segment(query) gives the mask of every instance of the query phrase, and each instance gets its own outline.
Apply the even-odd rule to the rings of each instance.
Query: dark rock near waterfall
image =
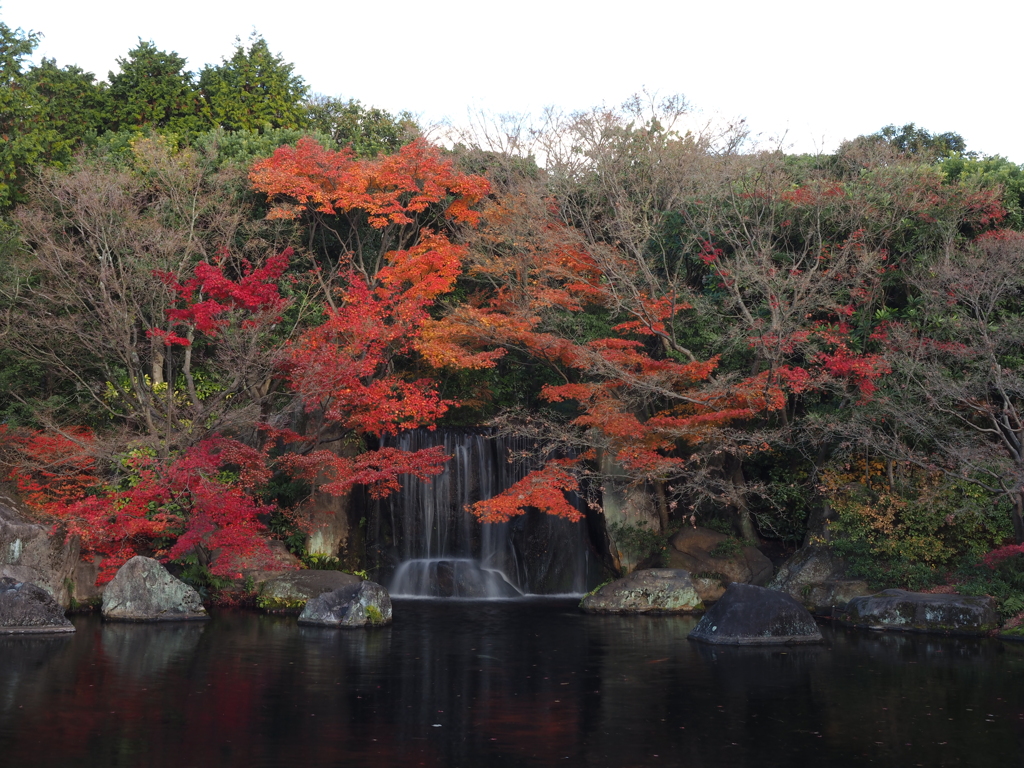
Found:
[[[524,594],[583,593],[595,584],[600,570],[594,558],[595,548],[588,525],[532,510],[505,523],[482,524],[466,508],[477,501],[492,498],[523,478],[523,465],[508,459],[524,448],[521,437],[492,435],[482,431],[450,429],[404,431],[394,439],[394,447],[411,452],[440,445],[453,458],[437,476],[428,481],[407,477],[400,492],[389,495],[368,519],[366,547],[380,550],[393,570],[386,583],[392,594],[443,597],[514,597]]]
[[[588,613],[616,614],[655,613],[687,613],[703,610],[704,606],[687,571],[675,569],[646,569],[634,572],[623,578],[605,585],[595,592],[584,597],[580,604],[581,609]]]
[[[50,527],[30,522],[12,506],[0,501],[0,576],[34,584],[44,589],[65,609],[70,605],[71,595],[69,587],[73,582],[80,549],[77,537],[64,538],[53,534]]]
[[[208,618],[199,595],[194,589],[174,577],[156,560],[137,555],[123,565],[103,591],[102,612],[105,619],[127,621],[151,621],[198,620]]]
[[[684,526],[671,540],[669,552],[669,566],[686,570],[693,574],[716,574],[722,583],[748,583],[760,586],[766,585],[774,573],[771,561],[755,547],[742,545],[730,536],[705,528]],[[735,548],[734,552],[727,551]]]
[[[300,611],[308,601],[323,594],[344,588],[357,586],[362,581],[358,576],[334,570],[295,570],[279,572],[264,572],[262,580],[256,579],[258,593],[257,604],[266,610],[285,611]]]
[[[836,614],[842,623],[879,630],[909,631],[957,635],[983,635],[997,628],[998,620],[994,600],[986,596],[968,596],[952,594],[929,594],[890,589],[876,594],[851,599],[844,610]]]
[[[823,638],[811,614],[793,598],[780,592],[752,585],[732,583],[718,602],[708,610],[688,637],[692,640],[714,644],[743,645],[809,644],[823,642]]]
[[[382,626],[392,622],[392,604],[387,590],[379,584],[369,581],[363,581],[358,584],[344,587],[310,599],[306,604],[298,619],[299,624],[333,627],[349,627]]]
[[[55,633],[74,632],[75,628],[65,616],[62,608],[47,591],[36,585],[26,582],[20,582],[12,578],[2,577],[0,581],[0,634]]]
[[[498,570],[485,568],[477,561],[469,558],[451,558],[447,559],[417,559],[404,562],[396,570],[391,582],[393,594],[454,598],[510,598],[522,595]]]
[[[798,600],[814,614],[831,615],[834,609],[843,609],[852,598],[871,594],[871,590],[865,581],[847,578],[847,563],[826,546],[809,546],[801,549],[780,566],[774,578],[769,582],[768,587],[785,593]]]

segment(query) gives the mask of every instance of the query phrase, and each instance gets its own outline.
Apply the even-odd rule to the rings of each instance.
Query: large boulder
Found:
[[[657,613],[685,613],[703,610],[704,606],[687,571],[676,569],[659,568],[635,571],[624,578],[609,583],[583,598],[580,604],[581,609],[588,613],[614,614]]]
[[[793,598],[780,592],[752,585],[732,583],[718,602],[707,611],[690,634],[689,639],[713,644],[736,645],[819,644],[824,639],[811,614]]]
[[[75,628],[65,616],[63,609],[46,590],[33,584],[4,577],[0,579],[0,634],[45,633],[75,632]]]
[[[781,565],[767,586],[789,595],[800,602],[813,613],[831,615],[834,609],[843,609],[851,598],[871,594],[871,589],[865,581],[847,578],[847,563],[826,546],[809,546],[801,549]]]
[[[774,573],[771,561],[755,547],[743,545],[734,538],[706,528],[684,526],[671,540],[668,565],[673,568],[684,569],[698,577],[716,573],[720,581],[727,583],[749,583],[762,586],[768,583]]]
[[[346,586],[310,599],[306,604],[298,619],[299,624],[333,627],[349,627],[382,626],[392,622],[392,604],[387,590],[376,582],[364,581],[357,584]]]
[[[151,558],[136,556],[124,564],[104,590],[102,601],[102,614],[106,619],[128,621],[196,620],[208,618],[199,595],[194,589],[174,577],[157,561]]]
[[[877,594],[851,599],[843,611],[837,613],[837,618],[845,624],[873,629],[963,635],[983,635],[997,628],[998,620],[994,600],[986,596],[968,596],[953,594],[925,594],[890,588]]]
[[[257,604],[266,610],[283,611],[300,611],[309,600],[323,594],[344,588],[357,586],[362,580],[357,576],[334,570],[300,570],[262,574],[265,578],[256,582],[258,593]]]
[[[48,593],[65,609],[70,605],[74,581],[75,568],[78,561],[80,548],[78,539],[72,536],[66,540],[61,536],[52,534],[50,527],[30,522],[12,506],[0,501],[0,577],[8,577],[20,582],[29,582],[42,588]]]

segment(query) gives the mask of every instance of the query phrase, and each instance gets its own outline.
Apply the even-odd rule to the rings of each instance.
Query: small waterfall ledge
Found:
[[[515,598],[530,595],[582,595],[592,586],[598,572],[585,521],[576,523],[534,512],[501,524],[481,524],[465,509],[469,504],[495,496],[524,476],[527,468],[512,458],[530,447],[524,439],[463,430],[410,430],[388,442],[395,447],[413,451],[441,444],[452,457],[443,472],[428,483],[406,475],[402,480],[402,490],[379,503],[377,528],[390,528],[389,542],[378,532],[377,550],[386,552],[387,572],[384,581],[392,595],[400,597],[487,599]]]

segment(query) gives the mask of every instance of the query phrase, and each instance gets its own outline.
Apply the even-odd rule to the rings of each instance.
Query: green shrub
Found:
[[[668,536],[649,529],[647,521],[641,521],[636,525],[614,523],[609,526],[609,531],[617,546],[637,564],[647,562],[660,566],[664,566],[668,564],[669,549]]]
[[[709,554],[713,557],[726,559],[738,556],[742,553],[743,545],[739,540],[733,537],[730,537],[721,541],[709,550]]]
[[[866,580],[874,588],[898,587],[917,590],[948,581],[954,572],[978,562],[984,554],[999,545],[1012,534],[1008,504],[1003,497],[996,497],[973,484],[915,468],[901,467],[891,487],[884,462],[859,462],[830,467],[823,474],[823,491],[838,517],[830,523],[831,545],[836,552],[850,563],[852,575]]]
[[[1024,611],[1024,555],[1018,555],[1001,560],[993,568],[980,562],[962,567],[956,574],[957,588],[963,594],[988,595],[996,599],[999,613],[1004,620]]]

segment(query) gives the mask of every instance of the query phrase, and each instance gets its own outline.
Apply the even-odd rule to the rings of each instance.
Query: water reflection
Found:
[[[107,625],[92,617],[77,618],[75,636],[0,639],[0,756],[11,766],[399,766],[651,766],[669,763],[702,766],[1020,765],[1024,737],[1024,650],[994,641],[874,634],[825,626],[826,646],[764,649],[708,646],[684,639],[696,620],[689,617],[602,617],[582,615],[566,602],[397,602],[393,626],[364,632],[298,626],[292,618],[223,611],[202,625]]]

